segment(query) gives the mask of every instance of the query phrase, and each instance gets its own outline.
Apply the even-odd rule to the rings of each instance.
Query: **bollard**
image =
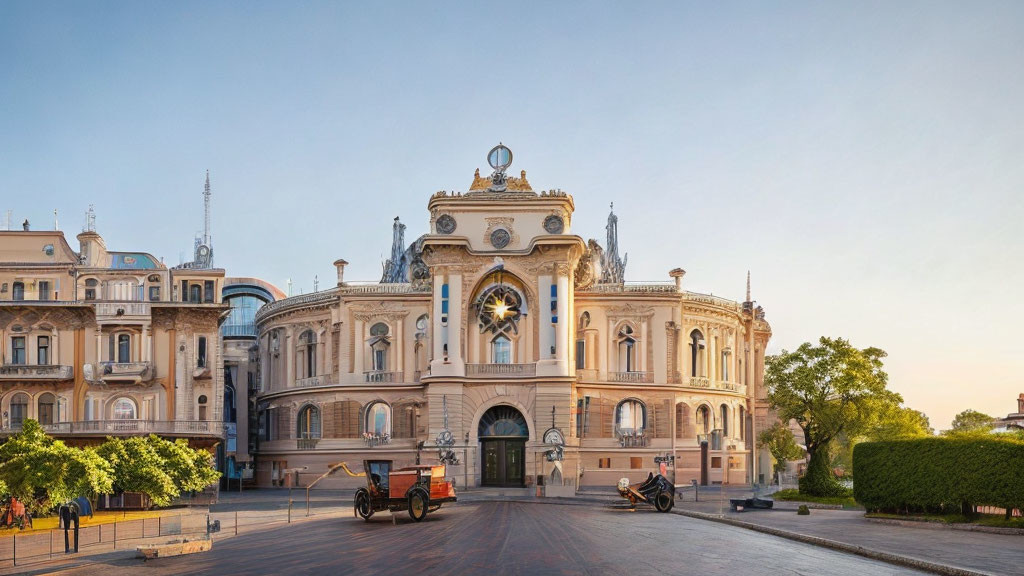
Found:
[[[699,485],[696,479],[690,481],[694,489],[695,497],[695,502],[699,502]]]
[[[291,521],[292,505],[292,501],[293,500],[289,499],[288,508],[288,522],[290,525]]]
[[[234,521],[235,536],[239,535],[238,534],[238,512],[236,509],[235,514],[235,523]]]

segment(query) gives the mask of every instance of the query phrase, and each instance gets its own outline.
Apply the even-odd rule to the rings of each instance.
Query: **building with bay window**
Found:
[[[337,284],[328,290],[276,300],[255,313],[259,362],[256,402],[258,432],[256,482],[264,487],[295,482],[284,470],[305,467],[296,480],[304,485],[341,460],[355,467],[365,458],[389,458],[401,463],[448,461],[450,474],[461,485],[614,485],[622,476],[638,481],[673,454],[676,481],[748,483],[770,475],[770,462],[754,451],[754,435],[770,417],[762,392],[764,352],[772,331],[748,291],[743,303],[684,290],[684,270],[674,267],[663,282],[635,283],[626,280],[626,257],[620,254],[617,216],[611,211],[605,224],[605,245],[573,233],[594,224],[573,222],[574,198],[561,190],[534,191],[523,170],[517,178],[506,174],[512,153],[500,145],[488,155],[494,173],[482,177],[478,169],[467,192],[436,192],[427,203],[431,232],[406,244],[403,224],[395,218],[391,252],[379,282],[351,282],[343,276],[347,261],[336,260]],[[345,476],[328,478],[321,486],[353,485],[360,481]]]

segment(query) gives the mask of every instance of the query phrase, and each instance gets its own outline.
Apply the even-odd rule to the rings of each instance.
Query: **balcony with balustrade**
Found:
[[[364,381],[368,383],[400,383],[404,381],[404,376],[402,372],[394,371],[366,371],[364,374]]]
[[[522,363],[518,364],[506,363],[486,363],[484,364],[466,364],[466,376],[476,378],[523,378],[534,377],[536,374],[536,363]]]
[[[97,365],[96,373],[98,379],[108,383],[129,384],[139,384],[147,381],[151,379],[154,371],[152,362],[102,362]]]
[[[608,372],[608,382],[633,383],[654,383],[654,372],[626,371],[628,372]]]
[[[55,382],[69,380],[74,377],[74,370],[72,366],[62,365],[38,365],[16,364],[5,364],[0,367],[0,382],[15,381],[50,382]]]
[[[221,438],[225,435],[224,423],[220,421],[154,420],[125,420],[97,420],[61,422],[42,425],[43,430],[54,436],[93,436],[101,438],[105,436],[158,434],[162,436],[183,437],[198,437]],[[9,426],[0,429],[0,435],[8,435],[19,432],[22,426]]]

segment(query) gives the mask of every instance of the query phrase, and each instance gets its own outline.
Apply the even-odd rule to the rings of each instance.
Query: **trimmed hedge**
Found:
[[[854,468],[854,498],[869,510],[909,511],[960,510],[965,506],[985,505],[1010,509],[1024,509],[1024,442],[1012,439],[984,438],[945,438],[941,437],[882,442],[865,442],[856,445],[853,452]]]

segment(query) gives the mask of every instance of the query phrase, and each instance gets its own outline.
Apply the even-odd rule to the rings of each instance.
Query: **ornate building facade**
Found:
[[[222,419],[224,390],[221,337],[217,327],[228,308],[220,301],[225,271],[210,267],[208,244],[197,245],[197,265],[169,268],[149,253],[109,251],[96,229],[91,211],[84,231],[77,236],[78,250],[71,248],[61,231],[21,231],[0,231],[0,429],[0,438],[18,431],[26,419],[38,420],[49,433],[72,443],[96,443],[108,436],[148,434],[186,438],[195,446],[213,448],[225,437]]]
[[[329,290],[279,300],[261,308],[255,317],[259,342],[257,484],[267,486],[295,481],[285,470],[304,469],[296,478],[301,486],[326,471],[329,463],[387,457],[401,463],[447,461],[452,477],[461,485],[545,486],[614,485],[621,476],[636,481],[674,456],[675,481],[749,483],[771,467],[754,453],[754,434],[770,416],[761,398],[764,352],[772,330],[749,295],[740,303],[683,289],[684,270],[672,269],[666,282],[637,284],[625,281],[626,257],[620,257],[617,216],[609,214],[604,245],[573,234],[574,198],[559,190],[535,192],[522,171],[518,178],[506,175],[512,152],[500,145],[487,156],[494,173],[482,177],[478,170],[467,193],[438,192],[429,199],[430,232],[406,245],[403,225],[395,219],[392,250],[379,283],[348,282],[344,276],[345,260],[336,261],[337,285]],[[359,481],[341,477],[319,484],[337,486]]]

